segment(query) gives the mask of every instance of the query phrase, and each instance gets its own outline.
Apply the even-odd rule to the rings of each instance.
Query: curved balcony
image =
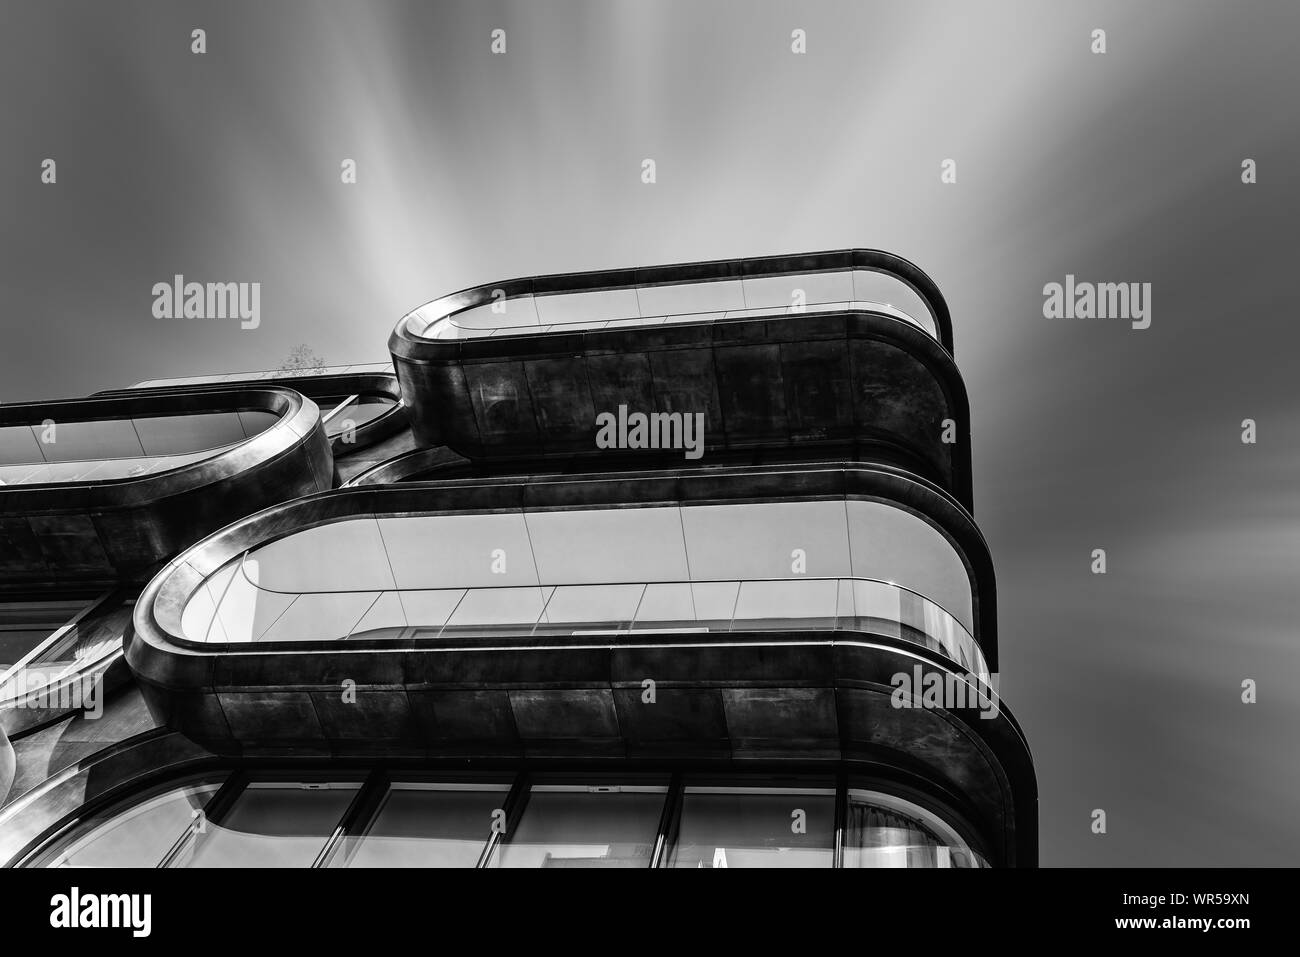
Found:
[[[899,256],[879,250],[857,249],[811,254],[718,261],[535,277],[471,288],[427,303],[402,319],[407,332],[429,340],[499,338],[633,326],[719,322],[737,319],[789,317],[818,312],[872,311],[920,328],[952,352],[951,324],[946,304],[934,281],[918,267]]]
[[[948,311],[932,282],[912,264],[879,250],[854,251],[543,277],[475,287],[422,306],[399,321],[389,343],[417,442],[477,460],[541,457],[644,458],[648,453],[633,442],[613,450],[598,441],[599,416],[619,413],[698,417],[704,434],[700,452],[705,463],[736,450],[824,449],[827,457],[880,461],[908,469],[949,489],[969,506],[968,400],[952,358]],[[904,291],[891,305],[872,284],[883,277]]]
[[[896,469],[855,466],[721,470],[361,487],[301,498],[230,526],[180,556],[147,586],[136,605],[126,658],[156,719],[219,754],[329,753],[335,756],[496,760],[502,757],[817,760],[844,759],[904,767],[937,787],[972,797],[973,813],[1007,841],[1032,840],[1033,776],[1023,734],[996,696],[995,600],[988,554],[968,514],[945,493]],[[969,698],[900,710],[891,698],[899,675],[966,690]],[[976,695],[997,706],[980,710]]]
[[[598,638],[614,641],[670,634],[720,635],[774,631],[846,631],[892,636],[945,655],[952,663],[988,682],[990,670],[977,643],[963,624],[939,604],[914,591],[883,580],[856,578],[784,578],[780,579],[660,581],[638,583],[361,590],[276,591],[258,584],[259,562],[248,551],[219,571],[188,603],[181,621],[185,638],[194,643],[227,645],[254,642],[261,647],[303,641],[367,641],[508,642],[545,637]]]
[[[114,396],[220,390],[252,385],[273,386],[292,389],[311,399],[320,409],[321,420],[340,471],[351,474],[407,449],[409,445],[395,446],[385,441],[403,432],[407,423],[398,383],[389,363],[299,370],[274,370],[144,381],[130,389],[103,391],[98,396]],[[362,457],[358,453],[384,442],[383,449]],[[341,460],[366,458],[349,466]]]
[[[136,394],[0,406],[0,572],[6,592],[56,584],[107,585],[136,580],[185,547],[219,527],[284,498],[327,489],[333,485],[333,464],[316,405],[296,392],[281,388],[262,387],[167,394]]]

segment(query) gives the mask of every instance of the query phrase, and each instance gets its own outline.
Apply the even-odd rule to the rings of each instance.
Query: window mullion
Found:
[[[217,789],[200,810],[200,814],[191,820],[184,831],[156,866],[160,869],[173,867],[183,852],[200,834],[205,833],[206,827],[221,819],[226,814],[249,783],[249,776],[241,771],[232,771],[221,786]]]
[[[310,866],[314,869],[328,867],[341,851],[346,859],[355,850],[355,846],[347,848],[348,838],[361,834],[369,823],[387,791],[389,784],[388,775],[382,769],[375,769],[368,775],[329,838]]]
[[[479,869],[485,869],[502,842],[515,828],[526,804],[531,785],[529,772],[523,771],[518,774],[504,802],[505,824],[504,833],[493,828],[490,833],[476,866]]]
[[[663,868],[673,841],[672,829],[677,821],[684,788],[681,772],[674,772],[671,777],[665,802],[658,827],[656,841],[650,864],[650,868]]]

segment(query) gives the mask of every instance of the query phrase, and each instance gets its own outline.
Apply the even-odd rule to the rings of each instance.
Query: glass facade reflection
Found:
[[[154,787],[75,823],[26,857],[24,866],[315,867],[563,868],[568,867],[660,868],[763,867],[777,868],[862,867],[958,868],[988,865],[941,815],[893,793],[850,786],[845,793],[827,780],[786,776],[763,781],[752,774],[671,780],[666,772],[630,776],[532,774],[474,780],[433,778],[374,771],[362,781],[336,777],[254,776],[216,772]]]

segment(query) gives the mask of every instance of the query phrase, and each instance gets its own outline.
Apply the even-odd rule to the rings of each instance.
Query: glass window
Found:
[[[717,867],[830,867],[834,862],[834,789],[686,786],[678,830],[669,865],[676,868]]]
[[[72,618],[90,604],[87,600],[56,600],[52,601],[22,601],[0,602],[0,676],[57,631]]]
[[[472,784],[400,782],[390,785],[373,819],[360,836],[348,840],[343,852],[331,862],[331,866],[471,868],[476,866],[491,833],[494,812],[503,809],[509,784]]]
[[[187,783],[169,785],[160,793],[142,800],[134,796],[127,805],[120,803],[87,818],[34,861],[32,866],[57,867],[156,867],[183,836],[201,826],[199,814],[227,776],[220,774]]]
[[[847,868],[964,868],[985,866],[983,861],[951,828],[935,815],[903,799],[873,791],[849,789],[843,866]]]
[[[359,787],[355,782],[290,783],[272,782],[252,782],[240,793],[233,806],[219,821],[207,820],[201,832],[196,833],[172,865],[179,867],[310,867],[335,831]]]
[[[631,785],[535,784],[531,789],[522,816],[514,830],[499,846],[488,866],[508,868],[584,867],[648,867],[651,861],[667,790],[666,782],[661,785]]]
[[[123,601],[112,601],[67,627],[63,634],[51,645],[33,656],[20,669],[12,671],[0,683],[0,701],[20,696],[33,688],[55,683],[65,676],[89,667],[120,647],[133,610],[133,598]],[[5,667],[0,664],[0,675]]]

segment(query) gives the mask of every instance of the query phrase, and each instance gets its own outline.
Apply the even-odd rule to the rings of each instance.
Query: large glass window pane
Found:
[[[90,603],[84,600],[57,600],[53,601],[20,601],[0,603],[0,675],[38,646]]]
[[[534,785],[516,829],[499,847],[489,866],[511,868],[568,867],[649,867],[667,791],[666,782],[662,785]]]
[[[686,786],[679,825],[669,864],[675,868],[713,867],[829,867],[833,865],[835,796],[833,789]]]
[[[849,789],[843,866],[847,868],[963,868],[985,866],[982,858],[968,847],[953,829],[935,815],[903,799],[881,793],[859,789]]]
[[[4,675],[0,687],[0,701],[17,697],[34,688],[51,684],[92,665],[120,647],[133,610],[133,599],[108,604],[68,627],[61,637],[30,660],[21,668]]]
[[[400,782],[390,786],[378,810],[360,837],[350,839],[343,853],[336,857],[333,866],[364,867],[404,867],[471,868],[476,866],[491,833],[494,812],[503,808],[509,787],[506,783],[463,784]]]
[[[295,783],[255,782],[248,785],[219,823],[209,820],[173,864],[180,867],[310,867],[336,828],[360,785],[354,782]]]
[[[34,866],[57,867],[155,867],[184,835],[200,826],[197,815],[223,782],[225,775],[221,774],[182,784],[168,786],[163,792],[142,801],[132,797],[131,805],[117,804],[88,818],[34,862]]]

